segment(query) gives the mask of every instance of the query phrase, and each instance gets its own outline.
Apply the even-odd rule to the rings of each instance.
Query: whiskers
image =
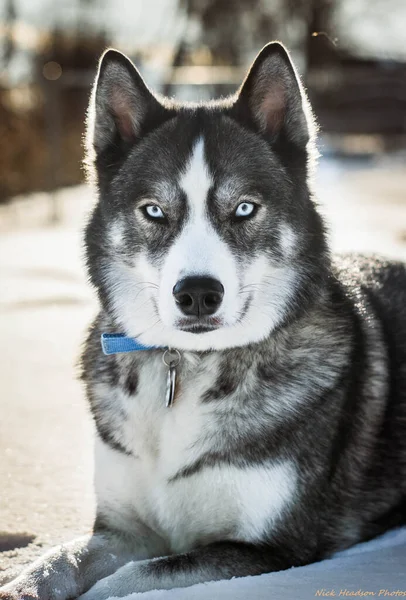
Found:
[[[138,333],[136,337],[149,332],[154,329],[159,325],[161,325],[159,331],[163,331],[165,327],[160,318],[157,308],[157,299],[159,292],[159,285],[149,281],[144,281],[133,284],[133,287],[140,288],[133,300],[134,306],[134,310],[139,313],[146,305],[150,304],[153,311],[153,315],[156,317],[153,323]],[[134,304],[139,296],[147,291],[150,291],[150,294],[140,305]],[[152,316],[150,313],[146,318],[148,322]],[[140,299],[143,299],[142,295]]]
[[[249,294],[253,294],[251,293],[258,291],[262,286],[263,288],[264,284],[258,283],[254,283],[252,284],[248,284],[244,286],[239,290],[238,295]]]
[[[238,293],[238,295],[253,293],[261,291],[265,289],[269,289],[273,284],[284,283],[286,282],[286,275],[281,276],[275,273],[270,274],[272,275],[264,275],[261,282],[256,282],[252,283],[242,286]]]
[[[163,331],[165,327],[160,318],[158,317],[155,322],[150,325],[150,326],[136,334],[136,336],[137,338],[142,335],[149,332],[159,324],[161,325],[160,329],[157,331],[159,332]]]
[[[254,313],[258,316],[262,316],[268,321],[269,319],[278,321],[281,317],[291,306],[296,287],[290,279],[289,274],[282,269],[276,269],[275,272],[263,275],[260,281],[247,284],[241,287],[238,293],[242,298],[246,298],[250,301],[249,310],[244,314],[244,310],[238,312],[238,322],[240,326],[244,325],[249,327]]]
[[[137,293],[134,299],[134,303],[135,302],[139,295],[148,289],[152,289],[157,292],[156,293],[151,295],[157,296],[159,290],[159,286],[158,285],[153,283],[154,282],[140,282],[132,285],[135,287],[144,286]]]

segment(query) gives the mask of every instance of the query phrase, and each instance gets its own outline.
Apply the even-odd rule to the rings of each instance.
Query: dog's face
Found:
[[[130,61],[116,51],[108,51],[102,59],[89,112],[89,141],[99,189],[99,200],[88,226],[86,236],[88,267],[92,281],[97,286],[102,303],[120,330],[148,345],[167,346],[189,350],[211,350],[237,346],[261,340],[292,315],[316,290],[326,253],[321,222],[310,199],[307,184],[309,128],[303,92],[285,50],[278,44],[269,44],[258,56],[238,94],[227,100],[198,106],[178,105],[156,98],[148,89]]]

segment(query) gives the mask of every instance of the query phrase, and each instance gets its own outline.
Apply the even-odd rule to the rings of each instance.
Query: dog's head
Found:
[[[322,223],[315,209],[308,190],[309,150],[312,144],[312,124],[306,98],[286,50],[278,43],[270,43],[259,53],[237,95],[225,100],[198,105],[179,105],[156,96],[147,87],[133,64],[122,54],[110,49],[102,57],[89,111],[88,150],[99,192],[99,200],[86,230],[87,263],[91,279],[97,288],[103,306],[120,330],[146,344],[193,350],[220,349],[260,341],[293,316],[315,296],[324,277],[327,256]]]

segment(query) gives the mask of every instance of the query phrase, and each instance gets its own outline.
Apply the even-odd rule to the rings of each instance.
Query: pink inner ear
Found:
[[[124,90],[116,90],[118,89],[112,91],[111,100],[111,108],[116,121],[116,125],[122,138],[126,141],[130,141],[134,139],[138,132],[135,104],[134,99]]]
[[[259,122],[264,131],[267,131],[277,133],[282,127],[284,121],[286,108],[286,95],[284,87],[281,83],[276,84],[272,84],[271,89],[265,89],[264,83],[259,87],[263,88],[257,91],[257,101],[254,100],[255,106],[254,111]]]

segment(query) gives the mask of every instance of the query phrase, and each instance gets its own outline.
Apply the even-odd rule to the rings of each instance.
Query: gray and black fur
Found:
[[[98,507],[93,536],[58,549],[2,591],[0,598],[15,598],[33,588],[38,598],[80,598],[95,600],[158,588],[182,587],[205,581],[271,572],[320,560],[342,549],[406,522],[406,266],[377,257],[349,256],[330,258],[323,224],[309,188],[313,158],[314,129],[304,92],[284,48],[275,42],[262,49],[237,95],[231,98],[203,105],[181,105],[152,95],[129,60],[113,50],[104,54],[94,91],[89,126],[89,159],[100,197],[86,229],[87,268],[100,300],[100,312],[93,324],[83,351],[83,378],[97,430],[96,483]],[[161,349],[105,357],[100,348],[100,334],[123,332],[150,345],[176,348],[181,354],[174,405],[168,410],[164,405],[166,373]],[[225,297],[212,314],[192,313],[175,296],[175,285],[193,276],[221,282]],[[43,573],[49,564],[58,566],[60,595]],[[199,151],[205,176],[191,177],[189,170]],[[161,217],[148,215],[149,206],[163,208]],[[249,216],[238,215],[240,203],[248,204]],[[228,286],[237,290],[238,299],[227,297]],[[200,225],[207,233],[200,247],[198,237]],[[210,260],[210,244],[217,244],[218,254]],[[86,574],[79,565],[86,555]]]

